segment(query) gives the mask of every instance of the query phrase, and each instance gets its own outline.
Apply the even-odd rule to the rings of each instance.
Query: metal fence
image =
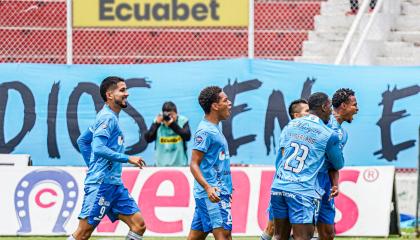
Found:
[[[308,36],[308,32],[314,28],[314,17],[319,14],[322,0],[255,0],[251,5],[249,18],[251,23],[249,28],[231,28],[227,27],[201,28],[76,28],[67,23],[67,11],[70,0],[40,0],[0,0],[0,62],[63,63],[88,64],[129,64],[188,61],[245,57],[266,58],[292,60],[296,56],[302,55],[302,45]]]

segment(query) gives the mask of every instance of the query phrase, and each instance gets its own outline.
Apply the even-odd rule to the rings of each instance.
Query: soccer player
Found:
[[[311,95],[308,100],[310,115],[292,120],[282,132],[279,146],[284,150],[276,156],[280,158],[279,163],[276,167],[276,175],[273,181],[271,192],[271,198],[270,202],[274,219],[274,239],[287,239],[288,236],[282,235],[281,226],[290,222],[292,226],[294,239],[299,240],[310,240],[314,232],[314,225],[316,224],[319,201],[323,193],[318,184],[317,175],[324,163],[324,161],[328,161],[334,169],[338,170],[342,168],[344,163],[342,152],[339,146],[340,141],[337,134],[332,130],[326,126],[329,120],[331,113],[331,102],[326,94],[318,92]]]
[[[231,203],[232,185],[228,145],[219,125],[220,121],[227,119],[230,115],[231,102],[221,88],[214,86],[204,88],[201,92],[198,99],[199,103],[205,114],[195,133],[190,168],[191,172],[195,179],[193,191],[196,205],[190,232],[189,231],[188,240],[203,240],[211,231],[216,240],[222,240],[231,239],[232,222],[231,209]]]
[[[319,238],[322,240],[329,240],[334,239],[335,235],[334,227],[335,209],[334,200],[333,198],[337,196],[339,192],[338,185],[338,179],[339,175],[338,171],[330,168],[327,162],[326,162],[318,175],[318,180],[321,188],[323,188],[325,192],[321,201],[317,227]],[[353,90],[346,88],[339,88],[334,94],[332,99],[333,111],[333,116],[331,116],[328,126],[339,135],[341,150],[345,145],[348,138],[348,133],[340,126],[344,122],[351,123],[355,114],[357,114],[358,110],[357,101]]]
[[[127,224],[130,229],[126,239],[133,240],[137,240],[142,239],[142,236],[146,229],[143,218],[136,203],[122,183],[121,175],[123,163],[130,163],[138,167],[142,168],[145,164],[142,158],[137,156],[129,156],[124,153],[124,137],[119,126],[118,117],[121,109],[127,107],[127,102],[128,94],[126,85],[124,80],[118,77],[107,77],[102,82],[100,86],[100,93],[105,103],[104,107],[96,116],[95,124],[82,135],[78,142],[83,156],[89,168],[85,180],[85,194],[81,212],[79,216],[79,224],[77,229],[68,239],[84,240],[89,238],[96,227],[105,215],[109,217],[111,221],[121,220]],[[91,151],[89,162],[87,157]],[[85,144],[92,144],[90,147]]]
[[[291,120],[305,116],[309,114],[309,109],[308,102],[304,99],[298,99],[293,101],[292,101],[288,109],[288,113],[291,119]],[[268,209],[269,219],[267,223],[267,225],[260,238],[260,240],[271,240],[274,234],[274,230],[273,217],[271,213],[271,206],[269,206]],[[290,234],[291,227],[290,223],[287,223],[287,225],[281,226],[282,232],[284,232],[284,236],[288,231]],[[276,161],[276,165],[278,164]],[[276,158],[279,159],[281,158]]]

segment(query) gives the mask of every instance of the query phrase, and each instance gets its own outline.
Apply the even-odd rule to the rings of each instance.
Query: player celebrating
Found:
[[[198,100],[205,114],[204,118],[200,123],[195,134],[191,160],[190,169],[195,179],[194,186],[194,196],[196,205],[191,229],[187,240],[198,240],[205,239],[209,232],[212,232],[216,240],[220,240],[231,239],[232,221],[230,200],[231,202],[232,185],[228,147],[227,142],[219,126],[220,121],[227,119],[230,115],[231,103],[222,89],[216,86],[211,86],[203,89],[200,93]]]
[[[320,208],[317,227],[320,240],[329,240],[334,239],[335,235],[334,226],[335,211],[334,200],[333,198],[337,196],[339,192],[338,185],[339,172],[329,168],[327,161],[318,174],[318,179],[320,186],[326,192],[322,198]],[[340,146],[342,150],[348,139],[348,133],[340,126],[344,121],[350,123],[352,122],[354,116],[358,111],[357,101],[353,90],[346,88],[339,88],[334,94],[332,99],[333,111],[333,115],[330,119],[328,126],[338,134],[340,141]]]
[[[308,102],[304,99],[298,99],[293,101],[292,101],[288,109],[288,113],[291,119],[292,120],[296,118],[304,117],[305,116],[309,114],[309,109]],[[271,211],[271,206],[269,206],[268,209],[269,219],[267,223],[267,225],[260,238],[260,240],[271,240],[274,234],[274,230],[273,217]],[[281,235],[287,235],[287,233],[290,233],[291,227],[290,222],[286,222],[287,225],[281,226],[281,230],[284,234]],[[276,167],[278,163],[279,162],[276,162]],[[281,158],[277,158],[278,161]]]
[[[137,205],[121,181],[122,163],[130,163],[141,168],[145,165],[142,157],[124,155],[124,138],[118,123],[118,116],[121,109],[127,107],[127,102],[128,94],[126,85],[124,80],[118,77],[107,77],[102,82],[100,86],[100,93],[105,103],[104,107],[96,116],[95,124],[81,136],[78,142],[81,146],[83,156],[89,167],[85,181],[85,194],[81,212],[79,216],[79,224],[77,229],[68,239],[84,240],[89,238],[96,227],[106,214],[114,223],[118,218],[128,225],[130,230],[126,238],[130,240],[140,240],[146,229],[144,221]],[[89,161],[86,160],[90,150],[92,153]],[[85,144],[91,144],[91,148]]]
[[[292,120],[282,132],[280,139],[280,148],[283,148],[283,153],[278,153],[279,163],[276,167],[276,175],[273,181],[271,192],[271,200],[270,202],[274,219],[274,239],[287,239],[289,233],[283,236],[281,226],[286,225],[288,221],[292,224],[294,239],[299,240],[310,240],[313,234],[316,221],[319,202],[323,193],[318,184],[317,175],[326,160],[330,163],[333,168],[337,170],[342,168],[344,163],[342,152],[339,146],[339,139],[337,134],[325,125],[329,120],[331,113],[331,102],[325,93],[315,93],[310,96],[308,100],[310,115],[300,118]]]

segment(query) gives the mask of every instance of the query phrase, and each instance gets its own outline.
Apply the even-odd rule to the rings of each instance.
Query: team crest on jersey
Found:
[[[118,136],[118,145],[123,145],[124,141],[123,136]]]
[[[221,151],[219,154],[219,160],[223,160],[222,161],[226,159],[226,155],[225,151]]]
[[[204,139],[200,136],[196,136],[195,141],[196,143],[200,144],[203,140]]]
[[[108,128],[107,127],[107,124],[103,124],[100,126],[104,129]]]

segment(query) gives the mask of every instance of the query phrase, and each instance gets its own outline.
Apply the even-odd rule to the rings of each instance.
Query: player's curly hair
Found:
[[[332,104],[334,108],[338,108],[341,104],[347,102],[351,96],[355,96],[355,92],[352,89],[348,88],[339,88],[334,94],[332,100]]]
[[[211,86],[204,88],[200,93],[198,99],[199,103],[203,110],[206,114],[210,113],[212,103],[217,103],[220,99],[219,95],[222,91],[222,89],[220,87],[216,86]]]

